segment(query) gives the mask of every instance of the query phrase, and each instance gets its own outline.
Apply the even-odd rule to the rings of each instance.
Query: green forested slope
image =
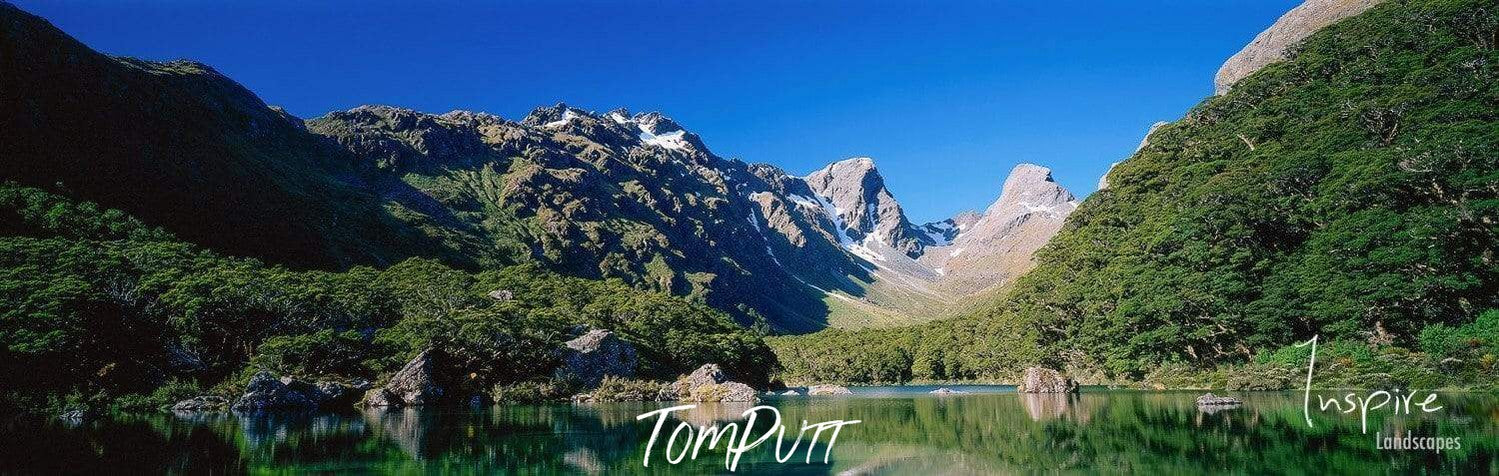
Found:
[[[492,386],[547,380],[570,327],[581,323],[612,330],[640,348],[642,378],[668,379],[706,363],[719,363],[749,383],[764,383],[775,361],[758,335],[737,325],[722,312],[667,294],[638,291],[618,281],[595,281],[559,276],[526,265],[471,274],[426,259],[412,259],[381,270],[359,266],[344,272],[295,271],[249,259],[226,257],[183,242],[161,229],[149,227],[123,213],[32,188],[3,183],[0,187],[0,382],[0,403],[12,410],[114,402],[146,408],[207,391],[229,394],[257,367],[308,378],[377,379],[423,349],[433,346],[452,356],[450,374],[470,376],[457,394],[487,393]],[[513,298],[501,302],[485,295],[492,290],[509,290]]]
[[[1393,1],[1320,31],[1292,51],[1288,61],[1269,66],[1151,135],[1149,144],[1109,174],[1110,187],[1088,198],[1038,257],[1038,267],[990,307],[971,316],[906,330],[822,334],[774,341],[792,378],[831,379],[877,375],[874,380],[1008,378],[1019,368],[1036,363],[1065,366],[1084,374],[1136,379],[1164,366],[1208,369],[1227,364],[1273,360],[1271,351],[1315,335],[1355,354],[1367,350],[1372,363],[1382,355],[1418,351],[1412,358],[1428,365],[1450,356],[1464,369],[1446,376],[1493,379],[1498,327],[1473,322],[1499,302],[1499,72],[1499,3],[1482,0]],[[1440,336],[1462,326],[1468,338],[1455,347]],[[842,357],[835,349],[869,349]]]

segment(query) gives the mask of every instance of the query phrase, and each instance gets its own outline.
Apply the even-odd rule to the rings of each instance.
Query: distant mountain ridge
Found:
[[[518,122],[463,110],[437,115],[384,106],[364,106],[307,121],[309,130],[335,140],[363,159],[365,166],[396,175],[423,194],[434,208],[410,204],[408,222],[457,244],[464,254],[489,262],[538,260],[576,275],[622,279],[656,289],[700,296],[721,307],[750,309],[784,331],[812,330],[828,325],[857,327],[899,324],[942,314],[962,295],[1005,283],[1029,268],[1029,255],[1049,238],[1073,206],[1071,195],[1051,181],[1046,168],[1022,165],[1008,183],[1018,187],[1039,180],[1054,188],[1052,195],[1035,199],[1048,226],[1016,224],[965,231],[952,220],[919,226],[911,224],[870,157],[843,159],[800,178],[768,164],[752,164],[714,156],[699,136],[657,111],[635,114],[623,109],[600,113],[560,104],[536,109]],[[951,286],[929,250],[950,253],[955,239],[981,244],[962,262],[999,266],[990,273],[959,274],[973,283]],[[977,223],[1025,221],[1036,212],[1009,203],[1032,195],[1015,191],[988,212],[1010,214],[1005,218],[965,214],[960,219]]]
[[[690,296],[732,313],[745,325],[762,324],[781,332],[905,324],[945,315],[969,293],[1003,285],[1029,268],[1030,254],[1048,239],[1071,209],[1071,197],[1040,167],[1018,166],[1006,187],[1054,187],[1042,197],[1007,189],[987,212],[921,225],[911,223],[870,157],[837,161],[805,176],[714,155],[702,138],[660,112],[589,111],[561,104],[537,108],[518,121],[471,110],[434,114],[387,106],[363,106],[304,121],[267,105],[246,89],[202,64],[183,61],[161,63],[110,57],[93,51],[44,21],[7,4],[0,4],[0,68],[7,72],[0,87],[0,146],[7,150],[0,179],[48,188],[130,213],[211,249],[304,268],[338,269],[356,265],[387,265],[412,256],[434,257],[471,269],[534,263],[576,276],[622,280],[638,287]]]

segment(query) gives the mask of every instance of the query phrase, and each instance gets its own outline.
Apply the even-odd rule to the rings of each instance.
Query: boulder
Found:
[[[1078,386],[1076,382],[1053,369],[1038,367],[1032,367],[1025,369],[1021,382],[1017,387],[1017,392],[1022,393],[1073,393],[1078,391]]]
[[[487,295],[492,299],[502,302],[511,301],[514,297],[513,292],[505,289],[499,289],[491,291]]]
[[[780,395],[785,396],[797,396],[801,395],[800,393],[795,390],[787,390],[781,393],[780,394]]]
[[[345,407],[355,404],[363,391],[368,389],[367,383],[363,390],[356,386],[336,382],[320,381],[313,385],[317,394],[319,406],[324,408]]]
[[[367,391],[361,401],[361,404],[366,407],[396,407],[403,406],[404,402],[401,401],[400,398],[383,388],[375,388]]]
[[[950,389],[950,388],[944,387],[937,389],[928,393],[940,395],[963,394],[968,392],[957,390]]]
[[[181,413],[218,412],[228,410],[230,401],[227,398],[214,395],[204,395],[195,397],[175,403],[172,407],[172,412]]]
[[[807,395],[812,396],[843,395],[851,395],[852,393],[847,387],[835,385],[814,385],[809,387],[808,386]]]
[[[693,387],[687,396],[681,400],[692,402],[758,402],[758,397],[754,389],[745,384],[737,382],[726,382],[718,384],[709,384]]]
[[[759,400],[756,391],[747,384],[730,381],[730,376],[716,364],[704,364],[689,374],[678,378],[666,391],[678,400],[694,402],[755,402]]]
[[[1225,396],[1218,396],[1211,393],[1207,393],[1196,398],[1196,404],[1199,406],[1212,407],[1241,405],[1243,402],[1236,398]]]
[[[607,330],[592,329],[565,343],[562,358],[562,363],[553,376],[559,380],[573,379],[585,388],[595,388],[606,376],[625,377],[633,377],[638,360],[637,353],[634,347]]]
[[[710,363],[701,366],[686,376],[680,378],[672,384],[672,391],[680,398],[685,398],[697,387],[724,383],[729,381],[728,375],[722,371],[719,365]]]
[[[246,387],[245,392],[233,405],[232,409],[237,412],[257,412],[280,411],[297,412],[314,410],[317,406],[317,396],[305,393],[310,386],[296,381],[297,385],[290,386],[266,371],[260,371],[253,376]]]
[[[417,406],[436,403],[444,396],[444,389],[438,383],[436,372],[438,352],[428,348],[410,361],[382,387],[366,392],[363,404],[367,406]]]

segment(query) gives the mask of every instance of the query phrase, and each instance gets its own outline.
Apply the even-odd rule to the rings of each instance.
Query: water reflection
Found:
[[[1315,414],[1310,428],[1302,418],[1300,393],[1243,394],[1244,406],[1209,412],[1195,406],[1193,393],[1109,391],[1067,395],[972,394],[941,397],[924,395],[836,398],[792,397],[772,399],[793,438],[801,421],[863,420],[844,429],[827,465],[822,464],[823,444],[808,454],[804,445],[785,465],[773,461],[773,443],[745,454],[740,473],[811,474],[979,474],[1028,470],[1172,472],[1423,472],[1481,474],[1499,471],[1499,399],[1487,394],[1444,394],[1442,413],[1393,417],[1385,413],[1371,414],[1369,434],[1360,432],[1357,415]],[[0,427],[0,473],[71,472],[292,472],[311,471],[564,473],[603,474],[642,472],[643,447],[653,425],[634,417],[667,404],[595,404],[436,409],[402,409],[299,416],[160,415],[115,417],[68,428],[57,422],[10,420]],[[1374,433],[1462,438],[1462,450],[1443,452],[1376,450]],[[741,422],[748,405],[721,404],[675,413],[668,426],[684,421],[695,426]],[[654,473],[724,472],[724,452],[708,449],[696,460],[668,466],[658,448],[648,469]]]

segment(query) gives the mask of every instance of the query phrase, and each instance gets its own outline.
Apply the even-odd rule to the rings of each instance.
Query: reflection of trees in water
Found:
[[[194,425],[177,424],[172,417],[164,415],[122,415],[116,417],[84,422],[70,429],[55,421],[20,418],[0,420],[0,474],[121,474],[198,473],[237,474],[247,471],[239,450],[208,429]]]
[[[1244,407],[1212,414],[1198,410],[1192,393],[1102,392],[1076,395],[973,395],[903,398],[786,399],[775,401],[793,440],[801,421],[864,420],[842,431],[830,465],[821,465],[822,446],[815,451],[812,465],[803,465],[806,440],[788,464],[773,463],[773,442],[746,454],[739,471],[820,474],[847,471],[876,474],[1002,473],[1028,469],[1192,473],[1202,472],[1367,471],[1487,473],[1499,463],[1499,406],[1492,395],[1442,394],[1443,412],[1421,417],[1393,418],[1371,414],[1369,434],[1360,433],[1357,415],[1314,414],[1314,429],[1302,421],[1300,393],[1246,394]],[[622,404],[513,406],[385,411],[342,415],[178,418],[170,416],[120,417],[85,424],[72,431],[54,423],[7,424],[0,430],[0,473],[118,473],[370,470],[380,472],[637,473],[652,423],[634,420],[639,414],[672,404]],[[1463,438],[1460,452],[1380,451],[1374,446],[1374,432]],[[680,420],[696,426],[740,422],[745,405],[705,405],[669,419],[663,439]],[[650,470],[670,473],[723,472],[723,448],[703,453],[696,461],[666,467],[659,445]]]
[[[840,458],[827,470],[831,474],[854,476],[893,474],[919,474],[925,476],[991,474],[1013,474],[1022,472],[1026,468],[1002,467],[993,459],[958,451],[937,450],[933,448],[914,445],[902,446],[891,444],[865,444],[858,442],[845,442],[840,439],[836,451]],[[787,462],[804,462],[805,458],[797,457]]]
[[[1484,469],[1495,463],[1499,420],[1459,428],[1448,418],[1371,419],[1369,434],[1361,434],[1355,417],[1314,414],[1315,428],[1308,428],[1302,418],[1299,394],[1256,394],[1247,396],[1244,408],[1213,414],[1201,413],[1194,404],[1195,393],[1088,393],[1062,398],[1028,398],[1022,395],[992,395],[937,399],[844,400],[841,404],[808,408],[809,420],[840,418],[865,420],[840,438],[840,444],[909,445],[923,441],[933,454],[949,449],[993,461],[1000,467],[1093,470],[1201,472],[1205,470],[1263,472],[1278,472],[1290,468],[1324,469],[1345,466],[1350,461],[1373,461],[1364,470],[1382,472],[1394,468]],[[1374,447],[1374,432],[1379,428],[1402,429],[1424,435],[1463,436],[1465,449],[1472,441],[1473,453],[1452,459],[1429,452],[1381,452]],[[1494,406],[1492,395],[1466,404],[1458,398],[1443,398],[1458,414],[1481,415]]]

